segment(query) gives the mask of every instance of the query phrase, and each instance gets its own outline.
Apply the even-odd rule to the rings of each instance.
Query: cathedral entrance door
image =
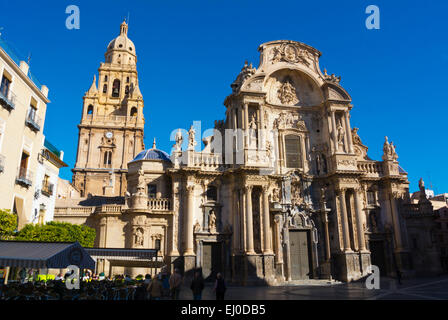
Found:
[[[372,265],[374,265],[378,266],[381,275],[385,275],[387,274],[386,263],[385,254],[384,241],[380,240],[376,241],[370,240],[369,245],[371,253],[371,261]]]
[[[291,266],[291,280],[301,280],[310,278],[310,258],[309,250],[310,252],[309,243],[309,232],[305,230],[290,230],[289,233],[290,250]]]
[[[203,242],[203,246],[202,250],[203,254],[202,259],[202,268],[203,276],[206,281],[215,281],[217,272],[223,272],[222,265],[222,247],[221,242]]]

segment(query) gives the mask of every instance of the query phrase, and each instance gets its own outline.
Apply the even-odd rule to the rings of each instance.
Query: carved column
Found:
[[[354,196],[356,213],[358,240],[358,245],[360,252],[366,251],[365,238],[364,229],[365,219],[365,215],[362,206],[361,200],[361,196],[362,188],[357,188],[359,189],[355,189]]]
[[[249,118],[248,105],[246,102],[244,105],[244,119],[243,126],[245,134],[244,137],[245,135],[244,142],[245,140],[244,145],[246,147],[248,147],[248,141],[249,135],[248,131],[249,127]]]
[[[402,251],[403,249],[402,239],[401,235],[400,220],[397,206],[395,197],[397,196],[397,192],[392,192],[389,196],[390,198],[392,215],[394,232],[395,236],[396,247],[396,251]]]
[[[255,254],[254,249],[253,228],[253,223],[252,202],[252,186],[246,186],[245,188],[246,206],[246,238],[247,238],[246,243],[247,245],[246,250],[246,254],[251,255],[251,254]]]
[[[348,144],[348,149],[350,153],[354,153],[353,146],[352,136],[351,132],[351,128],[349,118],[348,111],[345,111],[344,114],[346,131],[346,135]]]
[[[348,219],[345,193],[346,195],[346,189],[341,189],[339,190],[338,191],[338,196],[340,200],[341,217],[342,223],[343,236],[344,248],[344,252],[349,252],[353,250],[351,250],[350,241],[350,236],[348,223]]]
[[[281,214],[277,213],[274,218],[274,225],[275,245],[274,249],[275,251],[275,264],[279,264],[283,263],[282,246],[281,231],[282,233],[282,218]]]
[[[195,256],[194,252],[193,229],[194,202],[194,185],[188,185],[186,189],[187,189],[187,214],[185,218],[185,243],[184,256]]]
[[[263,215],[264,237],[264,254],[272,254],[272,247],[270,221],[269,197],[268,193],[269,187],[267,186],[263,186]]]
[[[238,189],[234,188],[232,194],[232,209],[233,213],[232,217],[233,225],[232,242],[233,246],[232,250],[233,254],[236,254],[239,250],[240,246],[238,236],[239,238],[239,224],[238,217],[239,219],[238,208],[238,204],[239,198],[238,193],[239,193]]]

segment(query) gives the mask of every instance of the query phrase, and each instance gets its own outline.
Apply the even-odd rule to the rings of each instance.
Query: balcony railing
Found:
[[[41,119],[37,116],[34,114],[29,114],[26,118],[25,122],[28,127],[34,131],[40,131],[41,125],[40,127],[41,121]]]
[[[10,111],[15,108],[16,97],[14,93],[11,91],[9,91],[5,96],[0,90],[0,105],[1,105],[9,111]]]
[[[46,196],[49,197],[53,195],[54,185],[55,184],[48,183],[44,183],[41,190],[41,193]]]
[[[4,172],[5,160],[5,156],[0,154],[0,173]]]
[[[33,172],[30,171],[25,168],[20,168],[19,173],[16,179],[16,183],[26,187],[30,187],[32,184]]]
[[[93,116],[91,115],[86,115],[84,119],[86,123],[93,124],[107,124],[116,125],[131,124],[133,125],[137,123],[137,117],[135,116],[126,116],[108,115],[110,116],[98,115]]]
[[[166,198],[152,198],[148,199],[148,207],[150,210],[159,211],[170,211],[171,209],[171,203],[170,199]]]

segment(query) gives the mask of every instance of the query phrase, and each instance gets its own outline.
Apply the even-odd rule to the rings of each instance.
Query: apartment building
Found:
[[[21,60],[7,42],[0,38],[0,173],[0,209],[9,209],[18,215],[18,229],[33,221],[33,204],[35,197],[36,186],[41,183],[37,180],[36,171],[39,164],[39,158],[43,148],[44,137],[43,133],[47,104],[49,103],[48,96],[48,88],[44,85],[40,85],[30,72],[28,63]]]

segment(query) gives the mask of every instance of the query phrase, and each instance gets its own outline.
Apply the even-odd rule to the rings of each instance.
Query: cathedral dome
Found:
[[[127,37],[128,27],[127,23],[124,20],[120,26],[120,35],[111,41],[108,45],[106,53],[106,57],[112,58],[112,54],[117,55],[121,57],[120,53],[127,54],[131,56],[136,57],[136,52],[134,43]],[[128,62],[124,58],[123,61]],[[123,58],[125,57],[123,54]]]
[[[166,161],[171,162],[170,157],[167,153],[161,150],[157,149],[156,148],[155,141],[154,139],[153,147],[150,149],[144,150],[139,153],[132,161],[147,160],[153,160]]]

